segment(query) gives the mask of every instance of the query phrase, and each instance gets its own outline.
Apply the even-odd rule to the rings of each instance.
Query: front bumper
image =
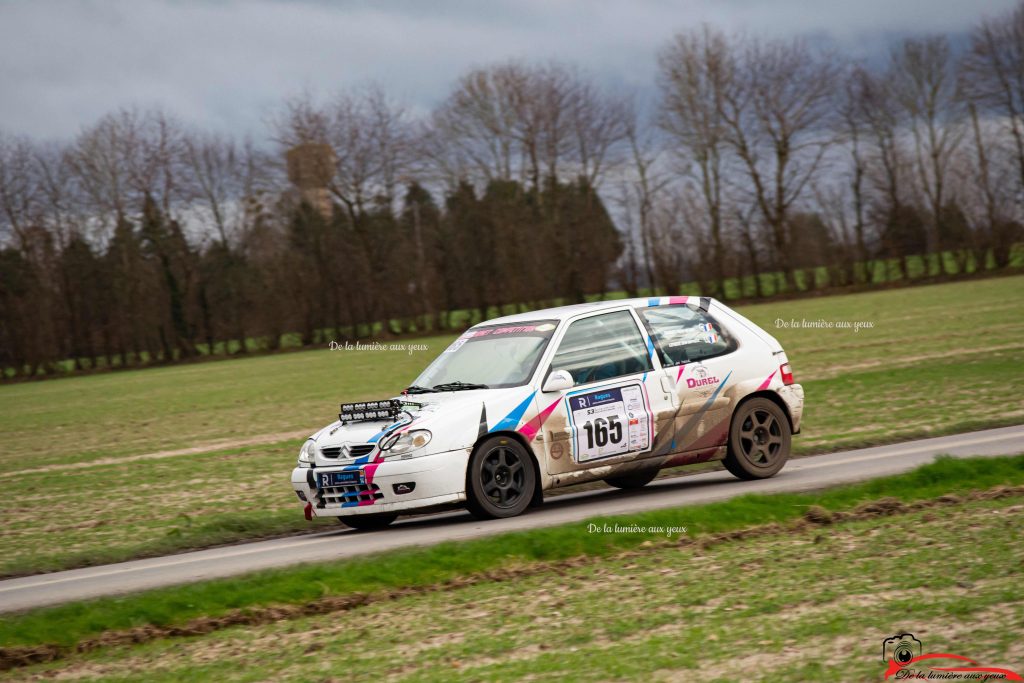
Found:
[[[801,429],[802,416],[804,403],[804,390],[800,384],[792,384],[778,389],[778,393],[787,405],[792,420],[793,434],[799,434]]]
[[[311,468],[296,467],[290,476],[300,504],[312,503],[312,515],[320,517],[406,511],[464,501],[466,497],[465,482],[469,453],[466,448],[427,456],[359,465],[358,469],[363,470],[363,483],[320,488],[318,484],[320,472],[351,471],[352,466],[330,466]]]

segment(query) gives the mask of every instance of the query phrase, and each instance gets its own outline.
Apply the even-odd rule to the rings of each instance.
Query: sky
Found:
[[[709,23],[722,29],[779,38],[802,37],[870,60],[885,54],[891,41],[901,36],[941,32],[962,44],[971,27],[982,17],[1000,13],[1016,4],[1015,0],[625,0],[382,0],[290,1],[275,0],[119,1],[0,0],[0,131],[43,139],[65,139],[120,106],[160,106],[192,125],[215,131],[263,137],[267,122],[284,98],[306,92],[321,96],[375,82],[415,112],[425,112],[442,100],[457,78],[468,69],[510,59],[570,62],[609,88],[634,90],[641,96],[653,92],[656,52],[674,33]]]

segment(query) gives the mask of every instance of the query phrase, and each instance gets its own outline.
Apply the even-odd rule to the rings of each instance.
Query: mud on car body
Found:
[[[720,459],[737,478],[754,479],[772,476],[783,467],[802,419],[803,390],[794,380],[785,352],[772,336],[726,306],[710,298],[675,296],[580,304],[498,318],[470,328],[441,353],[399,397],[368,403],[343,405],[338,421],[313,434],[304,444],[290,479],[307,516],[333,516],[358,529],[385,526],[402,513],[463,505],[480,518],[514,516],[541,500],[545,490],[599,479],[619,488],[644,487],[662,468]]]

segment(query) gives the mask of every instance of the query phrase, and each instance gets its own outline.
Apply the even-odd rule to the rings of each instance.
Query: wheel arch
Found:
[[[533,449],[522,434],[509,430],[500,430],[483,434],[472,444],[471,453],[475,452],[481,443],[491,438],[502,436],[512,439],[522,446],[528,455],[534,471],[536,483],[529,507],[535,507],[543,503],[543,483],[538,459]],[[467,462],[466,481],[466,490],[469,491],[469,465]]]
[[[752,399],[759,398],[764,398],[770,400],[778,406],[786,417],[791,433],[795,433],[793,419],[788,405],[777,392],[769,390],[762,390],[753,392],[745,396],[736,406],[733,411],[733,417],[742,405]]]

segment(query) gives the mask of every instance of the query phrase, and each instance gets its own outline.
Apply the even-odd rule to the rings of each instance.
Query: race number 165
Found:
[[[587,437],[587,448],[590,449],[604,447],[610,443],[617,444],[622,441],[623,432],[621,423],[614,415],[607,418],[596,418],[595,420],[586,422],[583,427]]]

